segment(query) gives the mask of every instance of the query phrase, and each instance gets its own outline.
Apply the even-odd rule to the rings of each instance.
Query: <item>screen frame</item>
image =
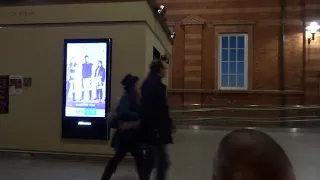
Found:
[[[111,91],[111,77],[112,55],[112,38],[90,38],[86,39],[64,39],[63,52],[63,74],[62,104],[61,112],[62,120],[62,138],[70,138],[93,139],[102,139],[104,140],[109,138],[108,128],[107,129],[106,124],[107,114],[110,110],[111,101],[110,103]],[[105,100],[105,117],[72,117],[66,116],[66,89],[67,75],[66,77],[67,69],[67,47],[69,43],[107,43],[106,54],[106,63],[105,67],[106,71]],[[79,121],[89,122],[93,125],[86,127],[79,127],[78,123]],[[69,130],[73,132],[65,132]],[[93,132],[98,131],[100,132]],[[103,126],[103,128],[100,127]]]

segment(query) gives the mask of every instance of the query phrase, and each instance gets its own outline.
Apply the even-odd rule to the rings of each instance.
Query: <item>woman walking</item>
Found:
[[[139,82],[139,78],[128,73],[121,82],[124,88],[125,92],[120,101],[118,106],[116,110],[117,116],[112,120],[112,124],[115,124],[117,130],[112,140],[112,147],[115,148],[116,153],[105,168],[103,175],[101,180],[109,180],[114,172],[116,171],[118,165],[129,151],[134,158],[137,171],[139,178],[141,173],[141,167],[143,162],[144,156],[142,147],[138,143],[139,138],[138,137],[140,120],[139,116],[140,102],[140,96],[138,82]]]

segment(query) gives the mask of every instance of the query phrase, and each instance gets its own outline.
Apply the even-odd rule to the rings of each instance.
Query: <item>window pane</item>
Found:
[[[237,48],[244,48],[245,44],[245,40],[244,36],[238,36],[238,39],[237,44],[238,44]]]
[[[236,90],[238,88],[246,88],[247,76],[246,62],[247,60],[247,38],[245,34],[221,34],[220,37],[220,51],[219,49],[220,55],[220,88],[228,88]]]
[[[229,38],[227,37],[222,37],[222,48],[228,48],[228,42]]]
[[[229,61],[236,61],[237,59],[237,50],[233,49],[231,50],[230,51],[230,57]]]
[[[228,75],[222,75],[221,78],[221,87],[228,87]]]
[[[222,62],[221,69],[221,73],[224,74],[228,74],[229,71],[228,66],[228,62]]]
[[[237,61],[244,61],[244,49],[238,49],[237,52],[238,50],[237,57]]]
[[[229,73],[232,74],[236,74],[237,72],[237,63],[235,62],[230,62],[229,65],[230,65],[229,69],[230,67]]]
[[[237,87],[244,87],[244,75],[238,75],[237,78]]]
[[[237,37],[235,36],[231,36],[230,39],[230,48],[236,48],[237,44]]]
[[[237,76],[235,75],[230,75],[229,78],[229,87],[237,87],[237,81],[236,83],[237,79]]]
[[[242,74],[243,76],[244,72],[244,62],[237,62],[237,74]]]
[[[229,57],[228,56],[228,50],[222,50],[222,58],[221,56],[222,61],[228,61]]]

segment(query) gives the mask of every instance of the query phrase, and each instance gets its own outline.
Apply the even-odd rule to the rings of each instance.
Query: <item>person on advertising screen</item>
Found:
[[[93,64],[89,62],[89,56],[87,55],[84,57],[85,61],[82,65],[82,93],[81,100],[84,100],[84,96],[86,91],[90,92],[89,93],[89,99],[92,100],[92,68]]]
[[[73,101],[76,101],[75,96],[75,72],[77,64],[76,63],[74,58],[73,56],[70,60],[70,62],[67,66],[67,78],[66,95],[66,96],[68,100],[69,93],[70,87],[72,92]]]
[[[105,81],[106,71],[101,60],[98,61],[98,66],[95,71],[96,90],[96,96],[95,100],[99,100],[101,103],[103,100],[103,89],[102,91]]]
[[[68,117],[105,117],[106,86],[107,67],[108,65],[106,53],[107,45],[106,43],[71,43],[67,45],[67,54],[66,77],[66,94],[65,115]]]

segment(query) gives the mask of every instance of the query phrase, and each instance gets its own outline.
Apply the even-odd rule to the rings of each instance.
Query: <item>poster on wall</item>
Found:
[[[107,87],[109,82],[108,71],[108,67],[109,47],[109,42],[93,41],[87,40],[87,42],[83,41],[75,42],[74,41],[66,42],[66,46],[65,79],[65,117],[85,117],[101,118],[106,116],[106,103],[108,103],[108,91],[111,87]]]
[[[0,114],[8,114],[9,112],[9,76],[5,75],[6,76],[0,76]]]
[[[18,95],[22,94],[23,88],[23,77],[19,75],[10,75],[9,85],[9,89],[10,95]]]
[[[30,77],[23,77],[23,88],[26,89],[30,88],[32,85],[32,78]]]

